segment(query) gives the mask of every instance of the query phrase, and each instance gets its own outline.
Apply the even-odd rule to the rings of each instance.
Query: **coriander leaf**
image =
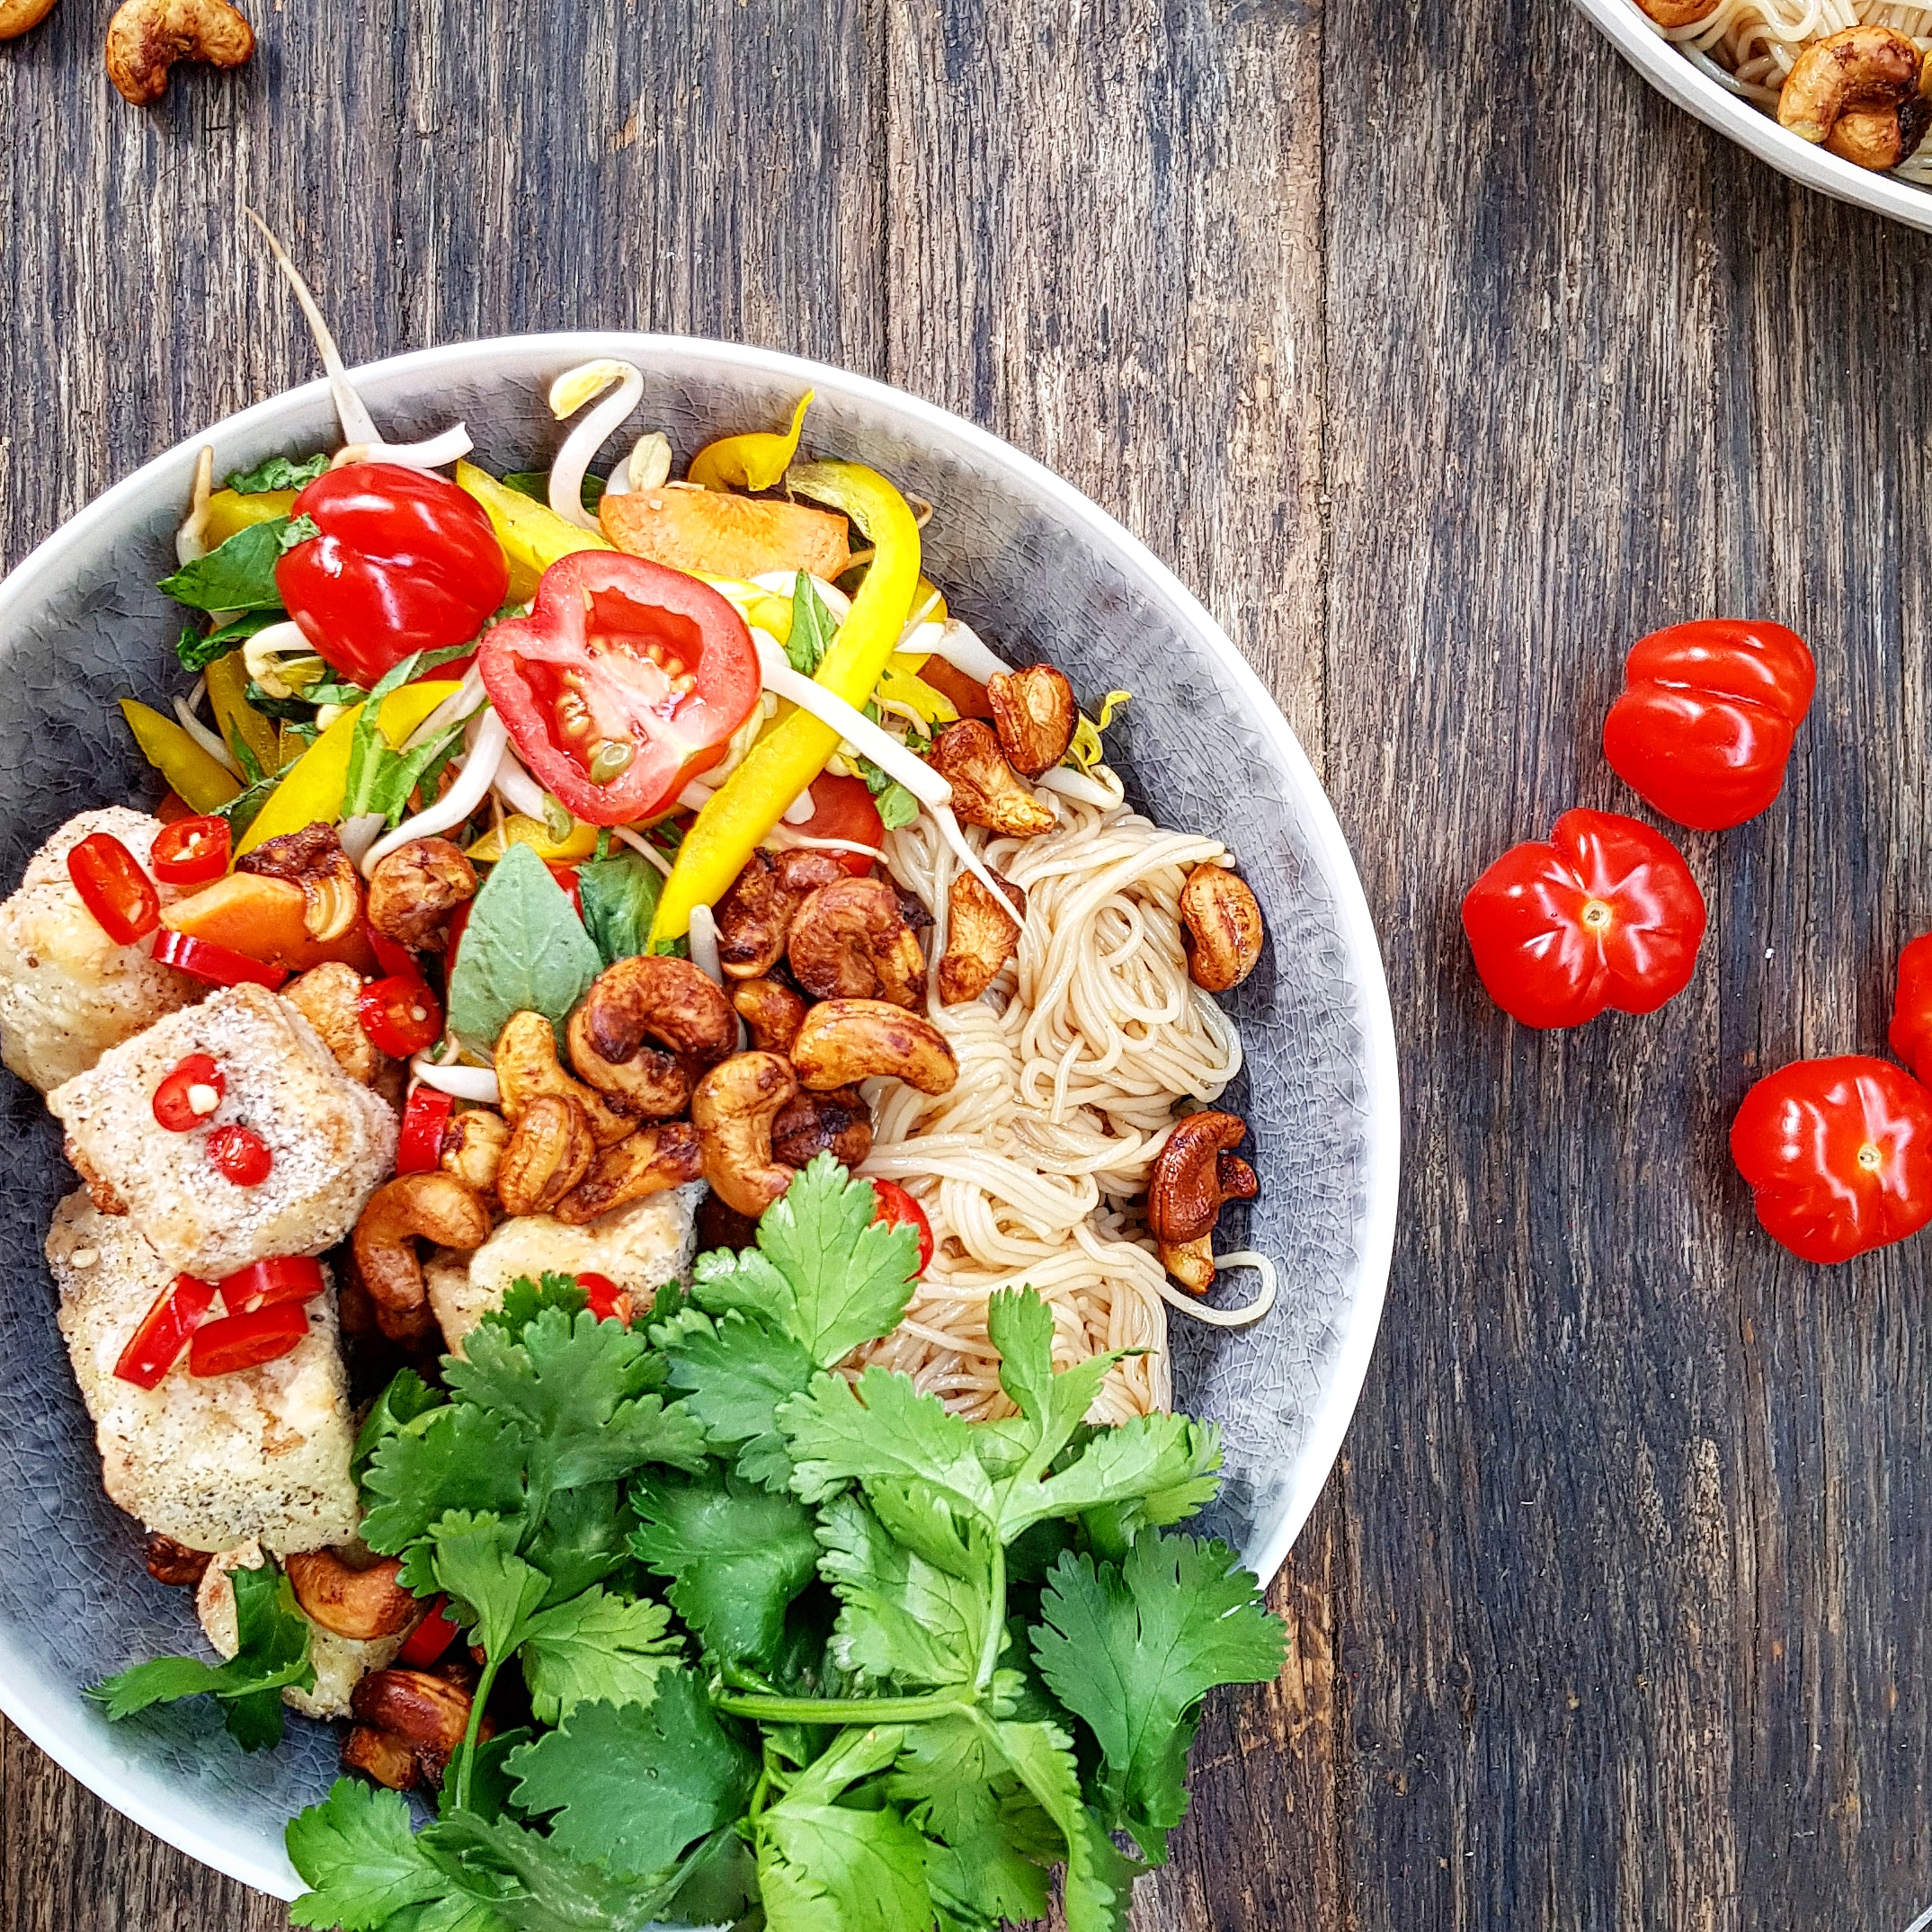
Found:
[[[680,1640],[666,1634],[671,1613],[660,1603],[628,1600],[594,1587],[533,1618],[520,1654],[534,1714],[543,1724],[556,1725],[578,1705],[597,1700],[613,1705],[650,1705],[663,1673],[676,1666]],[[674,1847],[659,1864],[677,1855]]]
[[[286,615],[278,608],[254,611],[204,635],[191,628],[183,630],[176,645],[177,658],[184,669],[197,672],[238,648],[257,632]]]
[[[405,1908],[441,1897],[448,1888],[445,1875],[416,1845],[407,1803],[400,1794],[343,1776],[335,1781],[324,1801],[305,1810],[289,1822],[285,1836],[289,1859],[309,1888],[289,1909],[291,1923],[303,1928],[342,1928],[343,1932],[376,1932]]]
[[[447,1400],[441,1393],[431,1390],[415,1370],[405,1368],[396,1374],[370,1409],[358,1434],[352,1457],[352,1475],[361,1482],[380,1444],[418,1418],[443,1405]]]
[[[791,628],[785,648],[787,656],[793,668],[807,677],[815,675],[835,636],[837,626],[807,572],[796,572]]]
[[[996,1830],[1026,1856],[1051,1865],[1063,1850],[1059,1830],[1025,1791],[999,1748],[993,1729],[974,1719],[953,1717],[906,1726],[905,1743],[885,1785],[886,1795],[905,1807],[921,1828],[955,1846]]]
[[[635,1520],[622,1500],[619,1484],[613,1481],[559,1491],[550,1496],[540,1522],[529,1538],[523,1554],[549,1579],[546,1607],[577,1596],[629,1563],[628,1537]]]
[[[517,1422],[466,1403],[441,1407],[414,1420],[378,1443],[362,1481],[366,1501],[373,1498],[361,1529],[365,1541],[381,1554],[398,1554],[444,1514],[457,1509],[506,1515],[523,1508],[526,1436]]]
[[[283,602],[273,574],[281,552],[281,539],[289,520],[278,519],[244,528],[202,558],[188,564],[160,582],[159,588],[174,600],[202,610],[230,612],[278,610]]]
[[[734,1826],[717,1830],[682,1863],[680,1888],[663,1910],[664,1922],[692,1927],[735,1926],[747,1918],[755,1902],[756,1870],[752,1851]]]
[[[1040,1605],[1044,1624],[1033,1633],[1034,1652],[1050,1689],[1091,1729],[1106,1762],[1100,1787],[1115,1818],[1131,1829],[1151,1858],[1162,1860],[1166,1834],[1184,1815],[1186,1760],[1206,1692],[1221,1684],[1270,1681],[1282,1669],[1286,1628],[1262,1607],[1256,1580],[1224,1544],[1189,1537],[1145,1535],[1137,1539],[1118,1568],[1069,1553],[1055,1568]]]
[[[252,470],[231,474],[227,480],[227,487],[241,495],[299,490],[328,471],[331,458],[324,451],[298,461],[279,455],[271,457]]]
[[[551,1840],[572,1856],[603,1865],[617,1875],[636,1877],[658,1872],[676,1861],[693,1842],[736,1819],[744,1807],[759,1769],[756,1758],[720,1726],[699,1678],[690,1670],[672,1670],[659,1680],[656,1696],[645,1710],[603,1701],[583,1704],[565,1716],[562,1727],[517,1753],[518,1803],[531,1814],[551,1813]]]
[[[977,1580],[984,1578],[988,1561],[982,1548],[961,1531],[959,1520],[947,1502],[919,1482],[876,1477],[866,1482],[866,1496],[874,1511],[891,1536],[930,1563],[952,1576]]]
[[[583,925],[606,966],[645,953],[663,883],[663,876],[648,859],[634,850],[624,850],[579,866],[577,876]]]
[[[521,1276],[511,1282],[499,1308],[484,1312],[480,1321],[502,1331],[512,1340],[519,1340],[529,1324],[546,1308],[556,1307],[573,1318],[588,1305],[588,1296],[574,1275],[545,1270],[539,1281]]]
[[[947,1932],[997,1932],[1008,1923],[1022,1924],[1046,1916],[1049,1904],[1049,1874],[1046,1867],[1011,1841],[997,1821],[941,1843],[928,1841],[924,1847],[927,1886]],[[1047,1863],[1058,1851],[1056,1834]]]
[[[683,1876],[679,1871],[656,1883],[639,1884],[577,1860],[547,1837],[507,1819],[487,1821],[469,1812],[457,1811],[428,1826],[418,1836],[418,1843],[452,1882],[453,1888],[486,1902],[494,1918],[512,1932],[632,1932],[654,1919]]]
[[[843,1603],[830,1651],[838,1667],[868,1678],[928,1687],[969,1682],[975,1676],[986,1628],[988,1571],[977,1581],[947,1573],[894,1540],[869,1509],[850,1494],[833,1499],[822,1509],[818,1538],[824,1549],[818,1567]]]
[[[788,1496],[773,1495],[726,1474],[721,1485],[661,1479],[641,1484],[631,1499],[641,1523],[630,1540],[633,1552],[654,1573],[671,1579],[671,1603],[716,1658],[770,1664],[781,1643],[787,1608],[815,1575],[819,1551],[810,1513]]]
[[[543,1013],[558,1031],[603,966],[601,957],[553,875],[530,846],[513,843],[492,869],[474,901],[448,987],[449,1023],[467,1046],[487,1055],[511,1014],[526,1010]]]
[[[508,1759],[516,1750],[531,1741],[534,1732],[525,1725],[479,1741],[473,1754],[464,1807],[491,1821],[503,1816],[521,1817],[513,1801],[513,1779],[507,1767]],[[455,1779],[446,1778],[438,1797],[439,1815],[446,1816],[458,1808]]]
[[[1091,1356],[1061,1374],[1054,1371],[1052,1354],[1055,1324],[1051,1310],[1036,1292],[1029,1287],[996,1293],[988,1302],[988,1336],[1001,1355],[1001,1385],[1031,1427],[1028,1459],[1036,1472],[1042,1472],[1068,1443],[1092,1403],[1108,1372],[1120,1358],[1117,1353]]]
[[[449,1611],[494,1660],[504,1658],[521,1645],[548,1589],[548,1579],[516,1554],[520,1525],[486,1515],[459,1511],[446,1515],[431,1527],[426,1554],[434,1584],[450,1598]],[[429,1594],[420,1587],[420,1563],[425,1552],[411,1551],[401,1580],[418,1595]]]
[[[973,1426],[945,1409],[937,1397],[920,1393],[908,1376],[871,1366],[863,1372],[856,1386],[840,1376],[822,1374],[805,1394],[790,1398],[778,1411],[796,1464],[793,1490],[808,1502],[820,1501],[848,1482],[878,1479],[925,1482],[954,1509],[991,1524],[997,1511],[993,1486],[973,1449]]]
[[[765,1322],[733,1308],[715,1320],[695,1308],[687,1308],[651,1331],[651,1340],[667,1358],[670,1386],[683,1395],[682,1406],[699,1421],[711,1449],[735,1457],[739,1474],[775,1490],[788,1486],[793,1466],[775,1420],[778,1404],[808,1386],[816,1367],[799,1342]]]
[[[1158,1413],[1133,1418],[1117,1427],[1100,1429],[1073,1463],[1037,1483],[1017,1477],[1002,1493],[1000,1524],[1003,1538],[1011,1541],[1030,1524],[1046,1517],[1075,1515],[1105,1504],[1119,1503],[1189,1485],[1220,1465],[1218,1431],[1183,1416]]]

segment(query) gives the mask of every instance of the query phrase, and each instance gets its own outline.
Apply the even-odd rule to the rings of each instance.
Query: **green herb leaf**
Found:
[[[446,1396],[430,1389],[415,1370],[405,1368],[396,1374],[370,1409],[358,1434],[352,1456],[352,1475],[360,1482],[381,1444],[414,1420],[446,1404]]]
[[[716,1319],[695,1308],[687,1308],[650,1331],[653,1343],[668,1357],[670,1386],[682,1394],[684,1408],[702,1424],[709,1448],[735,1459],[739,1474],[773,1490],[788,1487],[793,1466],[775,1417],[779,1404],[808,1386],[817,1367],[800,1342],[765,1322],[732,1308]]]
[[[978,1721],[1037,1803],[1059,1828],[1068,1854],[1064,1903],[1068,1932],[1126,1932],[1132,1883],[1137,1868],[1119,1853],[1083,1800],[1070,1740],[1055,1726],[1045,1723],[991,1723],[982,1718]]]
[[[392,826],[399,823],[418,787],[432,782],[461,742],[466,717],[409,752],[390,746],[379,725],[383,701],[396,690],[441,663],[468,651],[466,645],[447,650],[414,654],[389,669],[368,694],[353,730],[341,816],[345,821],[372,814],[382,816]]]
[[[305,513],[288,521],[281,533],[280,549],[283,556],[300,544],[321,538],[322,530],[313,517]]]
[[[479,1320],[513,1340],[521,1340],[524,1331],[546,1308],[556,1308],[573,1319],[588,1306],[588,1296],[574,1275],[546,1270],[538,1280],[521,1276],[512,1282],[499,1308],[485,1311]]]
[[[1034,1522],[1048,1517],[1077,1515],[1107,1505],[1181,1491],[1197,1493],[1220,1465],[1219,1431],[1183,1416],[1158,1413],[1133,1418],[1117,1427],[1100,1429],[1074,1460],[1040,1482],[1017,1476],[1004,1491],[1000,1519],[1002,1536],[1010,1541]]]
[[[282,551],[282,534],[289,526],[286,518],[245,527],[205,556],[184,565],[161,582],[158,588],[176,601],[205,611],[279,610],[282,601],[273,571]]]
[[[620,1484],[613,1481],[559,1491],[550,1497],[539,1526],[524,1545],[524,1554],[550,1579],[545,1607],[574,1598],[628,1565],[630,1559],[628,1539],[636,1519],[621,1499]]]
[[[318,452],[304,459],[293,460],[282,456],[272,456],[252,470],[229,475],[226,487],[242,495],[301,489],[328,471],[331,459],[325,452]]]
[[[758,1771],[756,1760],[720,1726],[698,1676],[679,1669],[662,1676],[647,1710],[603,1701],[583,1704],[566,1717],[562,1727],[516,1754],[517,1803],[532,1814],[551,1813],[551,1840],[574,1856],[603,1865],[618,1875],[636,1877],[656,1873],[676,1861],[692,1843],[737,1818]]]
[[[191,628],[183,629],[176,645],[177,657],[184,669],[198,672],[241,646],[258,631],[285,619],[286,613],[278,607],[252,612],[204,635]],[[253,703],[254,687],[250,685],[248,696]]]
[[[919,815],[920,806],[913,795],[899,783],[894,781],[877,796],[875,805],[879,813],[883,828],[888,832],[914,824]]]
[[[833,1498],[820,1512],[821,1571],[843,1604],[829,1653],[838,1667],[865,1678],[930,1687],[967,1683],[975,1677],[989,1615],[984,1563],[979,1579],[956,1575],[934,1566],[895,1539],[874,1513],[852,1495]]]
[[[791,630],[785,647],[791,667],[806,676],[815,676],[835,637],[837,625],[808,574],[803,571],[796,572]]]
[[[552,874],[529,846],[514,843],[494,867],[475,899],[449,985],[449,1022],[466,1045],[478,1054],[488,1055],[505,1022],[515,1011],[534,1011],[544,1014],[561,1034],[565,1021],[602,967],[602,957]]]
[[[490,1516],[456,1510],[432,1525],[427,1544],[410,1551],[400,1580],[417,1595],[430,1595],[429,1583],[448,1595],[450,1613],[494,1660],[505,1658],[521,1646],[548,1591],[548,1578],[517,1554],[520,1524]]]
[[[445,1873],[451,1890],[484,1902],[493,1916],[486,1923],[519,1932],[633,1932],[655,1919],[685,1877],[683,1868],[641,1884],[575,1859],[551,1839],[505,1818],[489,1821],[460,1809],[424,1828],[417,1842]]]
[[[1056,1375],[1051,1357],[1055,1326],[1051,1311],[1037,1293],[1029,1287],[999,1292],[988,1301],[988,1336],[1001,1354],[1001,1385],[1030,1427],[1024,1434],[1028,1457],[1036,1474],[1042,1473],[1071,1439],[1095,1399],[1107,1374],[1121,1358],[1117,1353],[1094,1355]]]
[[[361,1531],[370,1548],[386,1554],[399,1554],[445,1515],[458,1511],[508,1515],[523,1508],[526,1437],[519,1423],[464,1402],[441,1407],[413,1420],[377,1443],[362,1482],[368,1510]]]
[[[626,849],[579,866],[577,877],[583,924],[606,966],[645,952],[663,883],[663,874],[637,851]]]
[[[521,1647],[521,1659],[535,1715],[540,1723],[555,1726],[580,1705],[594,1702],[615,1705],[650,1705],[663,1673],[677,1665],[678,1639],[667,1635],[671,1614],[663,1604],[629,1600],[595,1587],[537,1616]],[[682,1846],[671,1848],[657,1863],[668,1863]]]
[[[249,785],[234,797],[216,808],[212,815],[220,816],[229,826],[233,836],[238,841],[280,785],[283,774],[278,771],[265,776]]]
[[[499,479],[504,485],[548,506],[549,497],[549,472],[509,472]],[[586,470],[581,485],[581,499],[585,511],[595,512],[606,491],[606,480]]]
[[[301,1812],[287,1826],[286,1843],[290,1861],[310,1888],[289,1907],[290,1922],[301,1928],[342,1928],[343,1932],[377,1932],[406,1909],[441,1897],[447,1891],[447,1875],[423,1854],[414,1835],[407,1803],[400,1794],[343,1776],[334,1784],[325,1800]]]

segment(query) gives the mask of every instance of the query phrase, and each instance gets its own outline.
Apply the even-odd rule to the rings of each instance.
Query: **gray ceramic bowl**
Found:
[[[1348,850],[1306,758],[1264,688],[1201,606],[1136,539],[1063,482],[989,434],[906,395],[831,369],[739,346],[642,335],[582,333],[462,344],[401,357],[359,372],[356,383],[387,433],[407,440],[465,418],[489,467],[539,467],[560,438],[544,399],[556,373],[591,356],[624,356],[647,372],[638,423],[666,428],[684,456],[718,433],[781,418],[806,386],[817,389],[807,446],[869,461],[939,507],[926,534],[930,571],[961,615],[1013,659],[1049,658],[1086,694],[1126,686],[1136,695],[1109,739],[1132,795],[1171,826],[1225,838],[1260,896],[1270,936],[1260,968],[1231,1000],[1247,1043],[1248,1072],[1227,1102],[1249,1118],[1263,1189],[1243,1241],[1278,1258],[1284,1294],[1261,1325],[1232,1333],[1175,1322],[1177,1402],[1224,1425],[1229,1477],[1213,1524],[1268,1578],[1279,1565],[1329,1471],[1359,1389],[1379,1316],[1392,1238],[1399,1153],[1393,1036],[1376,938]],[[297,1720],[280,1752],[243,1759],[210,1714],[186,1705],[110,1728],[79,1693],[107,1670],[193,1643],[187,1598],[146,1578],[138,1527],[104,1500],[86,1417],[68,1372],[40,1245],[53,1203],[74,1181],[38,1097],[0,1073],[17,1182],[0,1200],[0,1705],[32,1740],[108,1802],[186,1852],[263,1891],[291,1897],[299,1886],[281,1847],[285,1819],[321,1794],[335,1771],[332,1729]],[[180,619],[151,584],[168,569],[199,448],[213,443],[218,475],[336,440],[325,387],[320,381],[240,414],[156,460],[96,501],[0,583],[0,639],[8,701],[0,721],[0,885],[11,885],[45,835],[83,806],[156,796],[114,708],[123,694],[157,699],[182,685],[169,649]]]

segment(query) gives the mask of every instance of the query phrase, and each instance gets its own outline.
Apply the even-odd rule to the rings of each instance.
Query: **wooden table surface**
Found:
[[[1728,1117],[1756,1073],[1799,1054],[1881,1048],[1896,948],[1931,919],[1925,527],[1932,512],[1932,241],[1792,188],[1655,98],[1554,0],[579,0],[256,4],[263,49],[245,74],[187,76],[148,113],[111,93],[98,53],[107,0],[63,0],[49,25],[0,52],[0,564],[177,437],[313,373],[311,347],[236,209],[259,207],[311,269],[352,361],[472,334],[581,324],[690,331],[800,351],[895,382],[991,426],[1116,512],[1197,590],[1270,681],[1333,795],[1383,933],[1406,1083],[1402,1218],[1382,1340],[1340,1465],[1274,1595],[1296,1639],[1276,1688],[1212,1706],[1196,1754],[1194,1817],[1135,1911],[1146,1932],[1900,1928],[1932,1897],[1925,1243],[1828,1273],[1791,1261],[1759,1235],[1723,1148]],[[1696,984],[1661,1015],[1539,1038],[1504,1021],[1474,985],[1455,908],[1481,864],[1571,804],[1629,806],[1595,744],[1628,642],[1662,622],[1729,610],[1775,615],[1813,640],[1822,690],[1783,797],[1754,824],[1687,842],[1713,919]],[[9,1731],[0,1749],[0,1932],[278,1928],[284,1915],[119,1821]]]

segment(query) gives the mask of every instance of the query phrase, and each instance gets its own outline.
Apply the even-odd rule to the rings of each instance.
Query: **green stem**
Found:
[[[988,1593],[989,1616],[975,1681],[975,1701],[991,1688],[996,1670],[1005,1628],[1006,1596],[1006,1572],[1003,1545],[995,1541],[993,1547],[990,1589]]]
[[[974,1696],[965,1686],[921,1696],[897,1698],[800,1699],[714,1691],[711,1701],[717,1709],[768,1723],[798,1723],[830,1726],[865,1725],[926,1721],[965,1713],[974,1708]]]
[[[501,1660],[489,1659],[484,1665],[478,1683],[472,1696],[469,1715],[457,1763],[455,1787],[455,1802],[458,1808],[467,1808],[473,1760],[483,1715]]]

